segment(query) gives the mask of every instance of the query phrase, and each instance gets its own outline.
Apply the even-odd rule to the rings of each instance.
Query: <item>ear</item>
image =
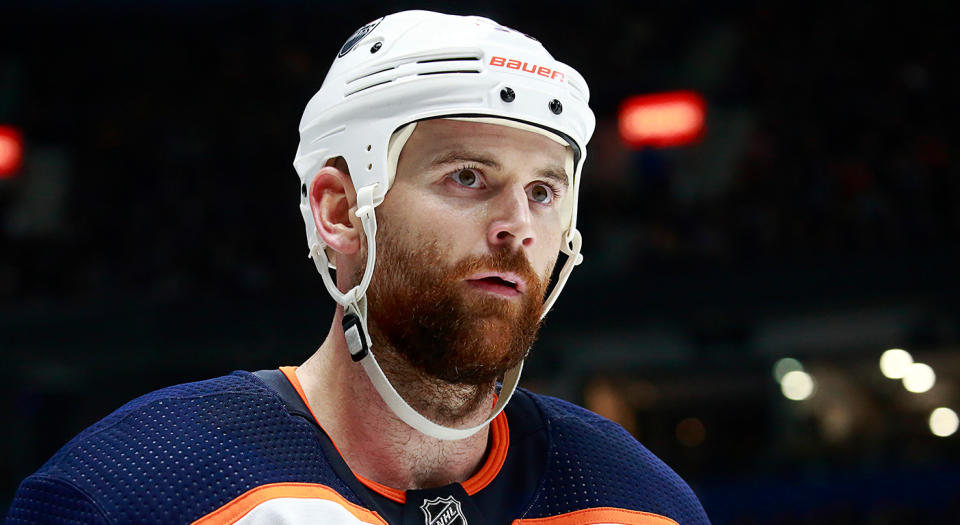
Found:
[[[356,253],[360,250],[362,226],[359,219],[353,212],[356,208],[356,195],[349,175],[334,166],[326,166],[321,169],[314,178],[309,191],[309,199],[314,222],[319,236],[328,247],[338,253],[347,255]]]

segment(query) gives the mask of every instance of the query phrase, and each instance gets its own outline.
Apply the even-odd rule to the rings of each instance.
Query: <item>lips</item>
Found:
[[[515,274],[498,272],[486,272],[472,275],[466,280],[468,284],[479,289],[506,296],[518,296],[525,292],[526,284],[522,278]]]

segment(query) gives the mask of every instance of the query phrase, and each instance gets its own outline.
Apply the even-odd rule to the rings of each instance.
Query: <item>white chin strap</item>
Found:
[[[397,417],[413,428],[426,435],[443,440],[458,440],[466,438],[485,428],[506,406],[516,389],[523,366],[523,362],[505,373],[501,390],[497,401],[488,417],[478,425],[467,428],[456,428],[440,425],[426,418],[410,406],[391,385],[371,350],[372,343],[367,326],[367,304],[365,294],[371,279],[376,257],[376,217],[374,211],[375,205],[373,196],[376,185],[359,188],[357,195],[358,208],[355,213],[360,219],[367,239],[367,258],[365,270],[360,283],[345,293],[339,291],[329,271],[330,264],[323,246],[319,243],[312,244],[310,254],[328,291],[337,303],[344,307],[343,328],[351,358],[360,363],[379,395]],[[574,266],[583,261],[580,254],[581,240],[579,233],[575,229],[562,250],[568,256],[558,278],[558,282],[545,302],[541,320],[549,311],[566,282]]]

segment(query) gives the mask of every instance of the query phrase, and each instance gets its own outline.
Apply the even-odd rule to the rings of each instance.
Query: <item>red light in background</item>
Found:
[[[13,127],[0,125],[0,179],[14,178],[23,160],[23,140],[21,132],[17,129]]]
[[[687,91],[673,92],[630,97],[623,101],[620,107],[618,118],[618,125],[621,138],[629,146],[639,148],[645,145],[656,147],[667,147],[688,144],[701,136],[704,128],[705,116],[705,104],[703,99],[698,93]]]

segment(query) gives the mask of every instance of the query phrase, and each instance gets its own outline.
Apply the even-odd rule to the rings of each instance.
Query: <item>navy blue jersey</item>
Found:
[[[568,402],[518,389],[505,411],[491,423],[489,451],[481,469],[468,480],[440,488],[400,491],[354,475],[313,417],[291,366],[278,371],[236,372],[224,377],[165,388],[134,400],[79,434],[20,485],[7,517],[7,523],[93,523],[390,524],[418,525],[547,524],[556,525],[614,523],[660,525],[696,525],[709,523],[696,496],[674,472],[616,424]]]

